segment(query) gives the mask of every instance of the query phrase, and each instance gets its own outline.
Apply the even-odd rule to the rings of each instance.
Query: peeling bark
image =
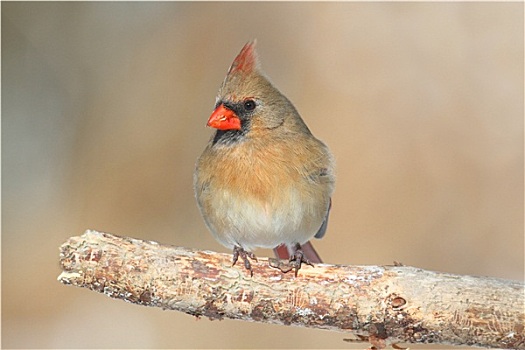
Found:
[[[60,261],[63,271],[58,278],[61,283],[90,289],[118,299],[141,305],[181,311],[192,315],[220,319],[224,318],[326,329],[374,339],[374,344],[397,343],[426,343],[473,346],[491,348],[525,349],[525,312],[524,283],[485,277],[464,276],[434,272],[406,266],[351,266],[320,264],[313,267],[303,265],[297,276],[270,267],[266,257],[253,262],[253,277],[241,266],[231,266],[231,255],[170,246],[93,231],[86,231],[82,236],[72,237],[60,247]]]

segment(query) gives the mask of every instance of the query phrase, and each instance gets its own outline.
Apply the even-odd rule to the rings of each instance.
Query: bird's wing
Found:
[[[322,224],[318,231],[315,235],[314,237],[318,239],[322,238],[325,235],[328,223],[329,215],[331,207],[331,200],[330,198],[328,209],[326,215]]]

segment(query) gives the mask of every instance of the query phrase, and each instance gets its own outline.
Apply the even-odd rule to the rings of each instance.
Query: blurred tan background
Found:
[[[188,315],[127,304],[96,293],[59,284],[58,248],[69,236],[82,234],[88,228],[176,245],[227,252],[207,232],[193,199],[192,178],[194,163],[213,131],[204,127],[214,104],[215,94],[233,58],[248,39],[257,38],[262,66],[275,83],[294,103],[316,136],[328,143],[337,160],[337,182],[328,234],[315,244],[327,263],[387,265],[395,261],[427,269],[522,280],[524,270],[523,189],[523,3],[188,3],[2,2],[2,346],[11,348],[364,348],[343,342],[343,333],[231,321],[196,320]]]

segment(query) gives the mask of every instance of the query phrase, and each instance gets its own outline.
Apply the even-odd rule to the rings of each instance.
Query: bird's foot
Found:
[[[290,271],[294,268],[290,263],[288,260],[282,260],[275,258],[270,258],[268,259],[269,263],[269,267],[277,269],[279,270],[283,273],[286,273]]]
[[[246,251],[242,248],[238,246],[235,246],[233,250],[233,261],[232,266],[234,266],[238,260],[239,256],[242,258],[244,265],[245,269],[249,270],[250,272],[250,276],[253,276],[253,272],[251,264],[249,259],[251,259],[255,261],[257,261],[257,259],[253,252],[248,252]]]
[[[306,257],[299,243],[297,243],[295,247],[295,251],[293,255],[291,255],[290,260],[289,258],[290,264],[295,270],[295,277],[297,277],[298,272],[301,267],[302,263],[304,263],[308,265],[313,266],[313,265]]]

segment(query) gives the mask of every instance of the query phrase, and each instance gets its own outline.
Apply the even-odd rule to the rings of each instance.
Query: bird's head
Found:
[[[241,134],[245,135],[252,131],[259,131],[269,129],[276,129],[282,125],[289,119],[288,124],[298,124],[294,120],[299,119],[299,124],[304,124],[290,101],[275,88],[261,70],[255,47],[257,41],[253,40],[244,46],[231,65],[218,93],[215,108],[208,121],[208,126],[218,129],[221,135],[229,131],[231,135]]]

